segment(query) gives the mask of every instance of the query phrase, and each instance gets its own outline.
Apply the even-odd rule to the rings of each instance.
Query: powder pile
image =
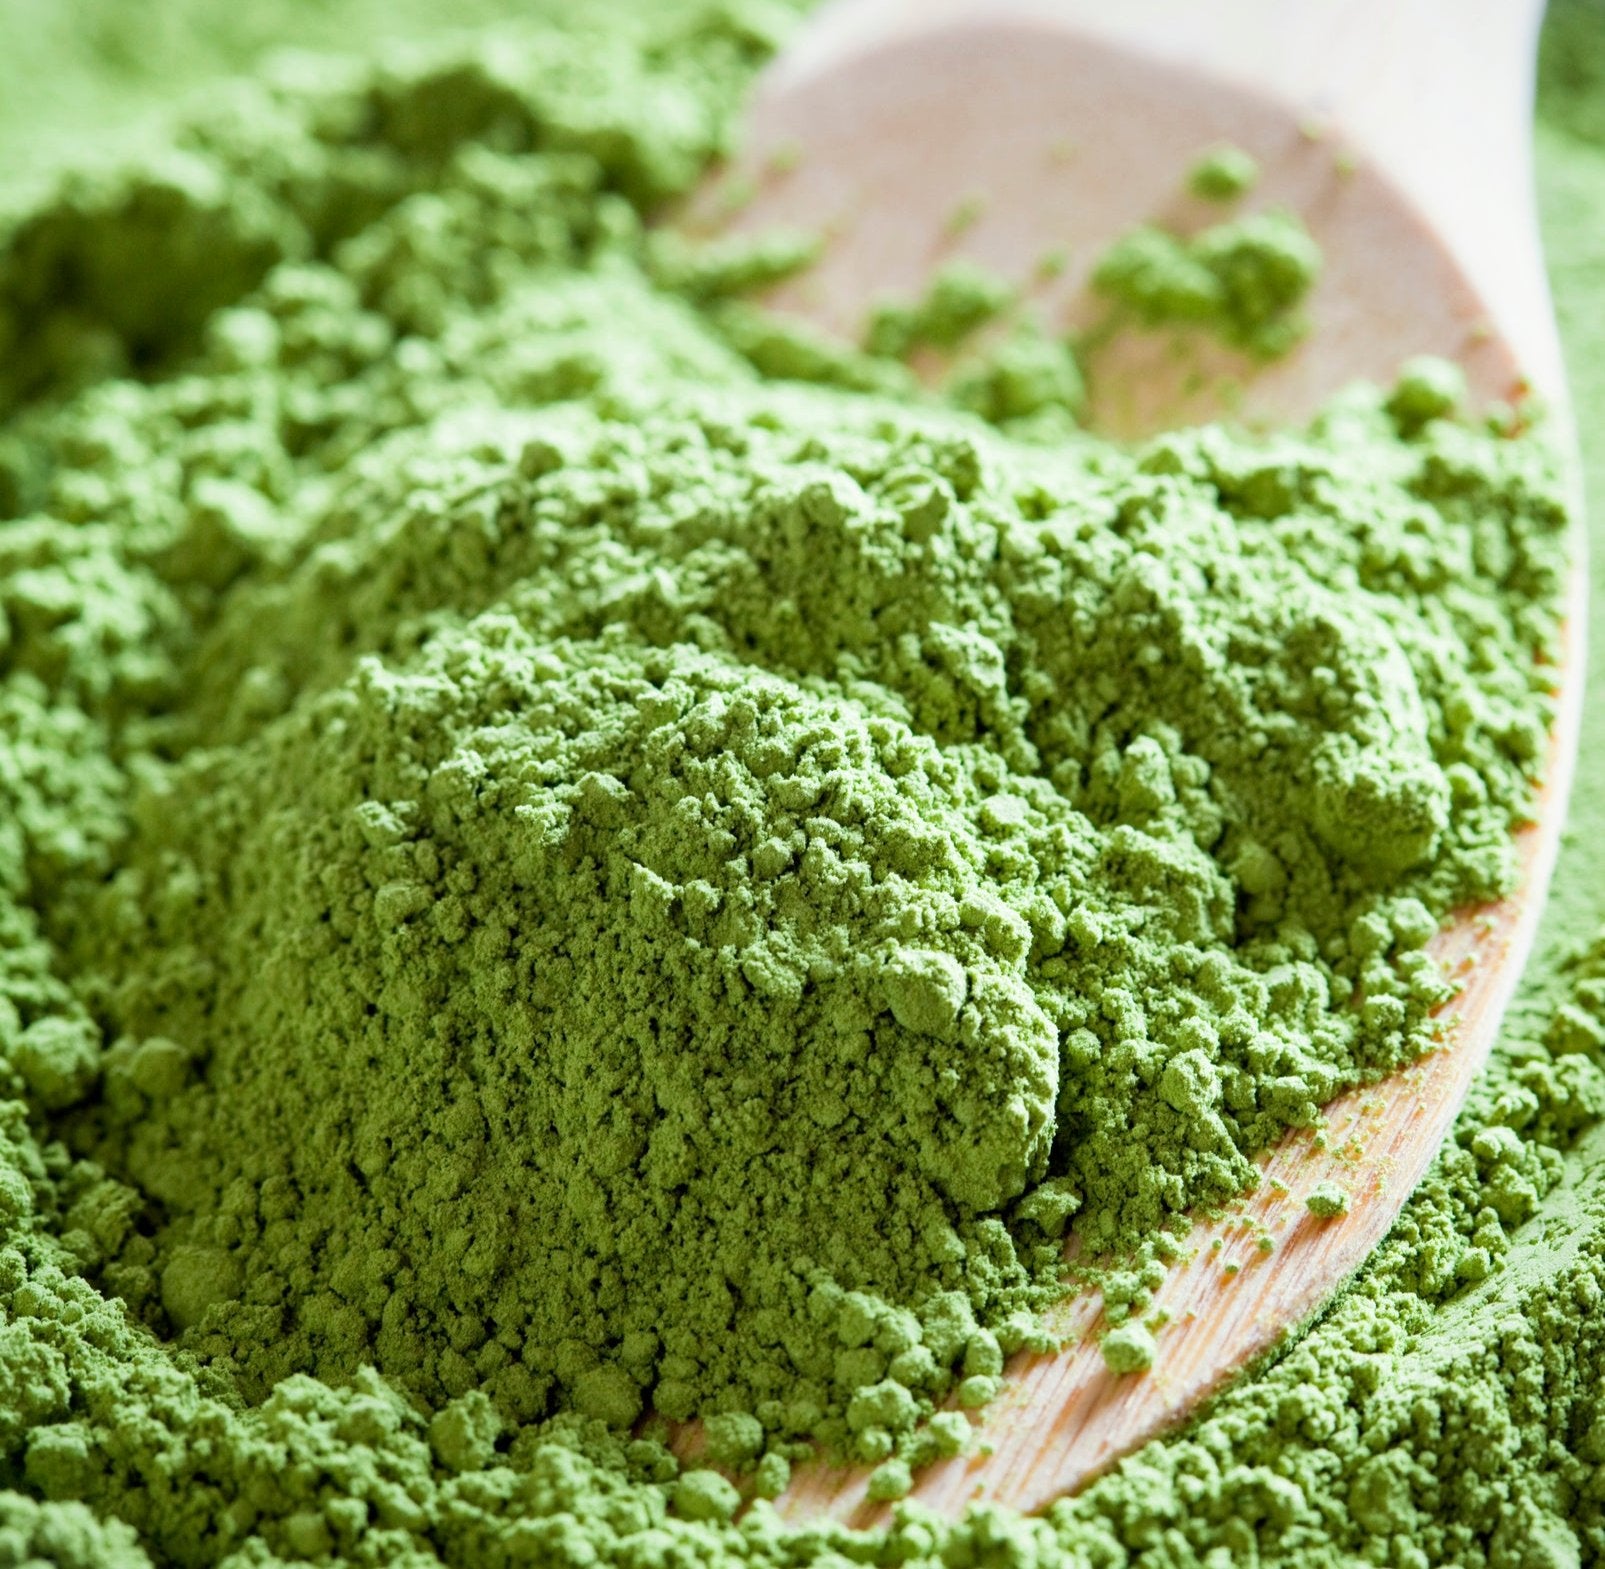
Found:
[[[1054,1267],[1069,1208],[1101,1252],[1248,1181],[1243,1151],[1312,1116],[1336,1087],[1418,1050],[1442,983],[1417,956],[1440,911],[1500,888],[1542,723],[1527,635],[1543,636],[1559,513],[1534,453],[1460,430],[1403,446],[1380,415],[1271,447],[1189,436],[1128,459],[1025,454],[869,407],[742,389],[691,418],[454,414],[388,439],[319,508],[292,566],[239,587],[200,645],[166,744],[182,757],[136,786],[114,876],[64,888],[45,913],[81,997],[112,1034],[106,1095],[71,1125],[72,1140],[162,1206],[155,1238],[131,1237],[108,1284],[265,1388],[294,1370],[342,1378],[370,1359],[430,1402],[486,1380],[510,1416],[539,1415],[553,1378],[598,1417],[784,1402],[763,1424],[810,1431],[880,1377],[940,1391],[955,1356],[997,1360],[966,1328],[973,1310],[994,1334]],[[1500,520],[1501,589],[1480,580],[1461,505]],[[539,337],[498,322],[486,335],[527,355]],[[184,460],[162,410],[145,439]]]
[[[1543,441],[1461,421],[1436,369],[1340,401],[1305,434],[1187,432],[1127,453],[1065,432],[1073,384],[986,425],[915,390],[900,365],[815,342],[733,298],[788,258],[691,259],[645,237],[643,215],[700,176],[780,19],[746,7],[558,28],[378,67],[296,64],[186,128],[162,164],[82,183],[18,222],[0,265],[8,424],[0,438],[1,735],[0,1042],[13,1099],[0,1136],[0,1553],[88,1563],[863,1563],[1524,1562],[1577,1561],[1597,1355],[1577,1311],[1604,1266],[1585,1150],[1605,1107],[1605,958],[1584,953],[1535,999],[1390,1245],[1318,1330],[1179,1441],[1153,1447],[1042,1522],[982,1511],[949,1526],[904,1509],[888,1534],[792,1530],[728,1483],[622,1431],[644,1410],[708,1416],[719,1459],[771,1492],[809,1440],[899,1466],[963,1438],[938,1401],[981,1402],[1059,1284],[1062,1233],[1072,1216],[1095,1248],[1165,1250],[1166,1224],[1248,1180],[1247,1155],[1348,1085],[1420,1052],[1443,987],[1421,949],[1449,909],[1503,890],[1542,744],[1565,512]],[[1571,1234],[1536,1244],[1545,1203],[1567,1207]]]

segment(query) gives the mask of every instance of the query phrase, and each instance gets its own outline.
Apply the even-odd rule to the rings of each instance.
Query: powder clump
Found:
[[[1225,342],[1261,358],[1274,358],[1292,349],[1306,330],[1296,311],[1315,284],[1320,270],[1319,248],[1296,215],[1277,207],[1213,225],[1189,237],[1152,225],[1142,225],[1113,244],[1094,269],[1093,288],[1146,327],[1191,327],[1215,334]]]
[[[1311,1190],[1306,1199],[1306,1207],[1311,1215],[1322,1220],[1339,1218],[1348,1214],[1351,1203],[1351,1196],[1347,1189],[1334,1182],[1324,1181],[1319,1183]]]
[[[1139,1323],[1127,1323],[1109,1330],[1102,1339],[1101,1348],[1104,1361],[1109,1370],[1116,1374],[1132,1374],[1145,1372],[1152,1367],[1156,1356],[1156,1342],[1151,1332]]]
[[[1197,161],[1188,173],[1187,186],[1193,195],[1212,202],[1230,202],[1246,194],[1259,182],[1260,170],[1256,160],[1241,148],[1227,144],[1213,148]]]

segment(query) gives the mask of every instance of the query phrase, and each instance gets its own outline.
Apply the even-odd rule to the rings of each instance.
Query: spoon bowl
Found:
[[[1107,434],[1132,435],[1223,416],[1286,426],[1310,415],[1337,389],[1356,379],[1389,381],[1406,358],[1429,353],[1458,361],[1481,399],[1517,401],[1533,388],[1558,399],[1564,381],[1536,227],[1530,158],[1531,66],[1541,8],[1527,0],[1372,0],[1280,6],[1272,0],[1238,0],[1205,8],[1164,0],[1114,7],[1064,0],[835,0],[761,82],[737,162],[701,202],[699,216],[713,220],[733,188],[755,194],[723,227],[734,233],[798,228],[829,236],[818,266],[776,292],[771,303],[853,339],[878,301],[917,296],[940,264],[960,255],[1023,287],[1048,319],[1073,331],[1090,326],[1106,308],[1088,289],[1093,267],[1112,242],[1142,222],[1196,231],[1224,210],[1185,191],[1185,172],[1211,147],[1230,143],[1254,157],[1262,177],[1237,211],[1287,206],[1307,224],[1324,253],[1323,274],[1308,303],[1309,335],[1285,358],[1263,362],[1216,345],[1178,344],[1175,333],[1123,332],[1095,361],[1090,423]],[[1065,260],[1056,278],[1039,275],[1047,257]]]

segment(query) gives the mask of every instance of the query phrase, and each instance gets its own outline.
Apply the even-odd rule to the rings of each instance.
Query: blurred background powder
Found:
[[[10,205],[45,185],[66,163],[129,151],[155,119],[182,97],[221,75],[247,70],[265,54],[283,48],[364,53],[395,40],[450,36],[492,22],[560,13],[576,5],[604,12],[608,0],[408,0],[21,0],[0,0],[0,202]],[[664,0],[663,9],[686,8],[685,0]]]

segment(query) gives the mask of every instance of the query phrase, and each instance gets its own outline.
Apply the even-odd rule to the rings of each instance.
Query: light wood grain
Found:
[[[1086,327],[1104,310],[1088,293],[1090,267],[1110,242],[1139,221],[1196,229],[1217,212],[1181,190],[1181,175],[1204,148],[1229,140],[1257,157],[1265,176],[1247,206],[1285,203],[1304,217],[1324,249],[1327,267],[1310,303],[1311,335],[1294,355],[1267,367],[1215,347],[1179,347],[1174,334],[1126,333],[1094,360],[1093,423],[1118,435],[1231,413],[1272,424],[1299,419],[1352,379],[1387,380],[1410,355],[1431,351],[1460,361],[1479,399],[1520,402],[1536,389],[1565,421],[1564,379],[1534,218],[1530,139],[1535,0],[1021,0],[836,0],[763,83],[730,185],[708,191],[691,221],[759,232],[779,225],[827,230],[831,240],[818,267],[776,294],[774,304],[853,337],[878,299],[915,296],[941,261],[963,254],[1023,284],[1053,322]],[[1012,1362],[1006,1392],[978,1425],[988,1454],[939,1464],[919,1477],[915,1497],[949,1514],[980,1498],[1033,1510],[1076,1488],[1170,1425],[1310,1316],[1377,1246],[1437,1151],[1492,1043],[1532,942],[1564,824],[1581,708],[1586,586],[1580,529],[1558,680],[1561,700],[1536,820],[1519,835],[1521,886],[1509,899],[1453,921],[1432,948],[1462,989],[1441,1012],[1442,1045],[1425,1060],[1327,1107],[1324,1141],[1301,1131],[1261,1159],[1262,1183],[1231,1215],[1199,1223],[1153,1304],[1169,1316],[1150,1375],[1115,1377],[1102,1364],[1097,1296],[1071,1300],[1055,1326],[1067,1349]],[[866,1470],[802,1466],[779,1506],[786,1516],[872,1524],[886,1512],[864,1501]],[[1347,1218],[1320,1222],[1304,1206],[1311,1187],[1330,1177],[1354,1195]],[[1072,264],[1051,284],[1032,283],[1040,257],[1067,245]],[[752,187],[758,194],[732,218],[729,191]],[[676,1438],[683,1456],[701,1448],[694,1426]],[[968,203],[975,221],[956,229],[953,215]]]
[[[1254,203],[1286,202],[1316,227],[1330,260],[1317,317],[1321,330],[1296,374],[1284,367],[1264,382],[1263,412],[1286,421],[1285,391],[1318,402],[1353,374],[1384,376],[1413,342],[1467,361],[1495,397],[1509,368],[1556,393],[1563,387],[1560,351],[1536,227],[1531,147],[1533,70],[1541,0],[1011,0],[833,0],[764,80],[749,120],[743,166],[760,170],[774,145],[807,149],[791,188],[773,187],[740,221],[760,229],[783,214],[847,219],[807,310],[851,329],[864,302],[925,274],[901,266],[960,198],[978,193],[993,209],[961,247],[1021,276],[1047,243],[1072,242],[1084,267],[1130,223],[1168,215],[1195,226],[1211,209],[1178,198],[1179,175],[1200,148],[1225,139],[1256,153],[1267,171]],[[1469,319],[1511,351],[1486,358],[1457,334]],[[1080,271],[1046,298],[1072,304],[1086,278]],[[1359,159],[1358,181],[1339,173],[1347,153]],[[895,228],[908,248],[880,249]]]

